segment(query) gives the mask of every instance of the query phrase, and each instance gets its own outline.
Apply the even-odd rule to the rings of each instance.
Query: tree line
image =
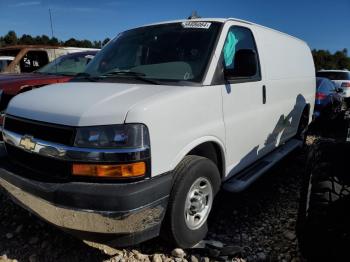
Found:
[[[65,46],[75,47],[96,48],[101,48],[111,39],[107,38],[102,41],[79,40],[74,38],[71,38],[65,41],[59,40],[55,37],[49,37],[46,35],[36,36],[34,37],[30,35],[24,34],[22,36],[18,37],[14,31],[10,31],[5,35],[0,37],[0,47],[10,46],[15,45],[42,45]],[[314,49],[312,52],[315,64],[316,70],[325,69],[346,69],[350,70],[350,59],[348,56],[348,50],[346,49],[332,53],[327,50],[318,50]]]
[[[332,53],[327,50],[315,50],[315,48],[312,52],[315,64],[317,70],[324,69],[345,69],[350,70],[350,59],[348,56],[348,51],[346,48],[342,50]]]
[[[3,47],[17,45],[39,45],[62,46],[73,47],[96,48],[100,48],[106,44],[109,40],[111,39],[107,38],[102,41],[92,41],[84,39],[85,40],[80,40],[73,38],[71,38],[65,41],[60,40],[55,37],[50,37],[46,35],[36,36],[32,36],[27,34],[23,34],[20,38],[14,31],[10,31],[5,35],[0,37],[0,47]]]

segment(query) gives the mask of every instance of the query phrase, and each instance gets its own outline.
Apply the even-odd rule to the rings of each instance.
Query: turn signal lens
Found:
[[[144,162],[138,162],[129,164],[112,165],[90,164],[73,164],[72,170],[72,174],[76,176],[88,176],[92,177],[111,178],[131,178],[144,176],[146,172],[146,166]]]

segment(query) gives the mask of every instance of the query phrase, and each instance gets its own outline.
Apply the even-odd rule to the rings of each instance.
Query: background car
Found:
[[[31,45],[19,45],[13,46],[0,48],[0,57],[14,57],[5,67],[0,68],[0,73],[29,73],[37,70],[41,68],[55,59],[63,55],[79,52],[88,51],[98,51],[98,49],[88,48],[63,47]]]
[[[322,70],[317,72],[316,76],[319,77],[323,77],[332,80],[336,87],[341,88],[345,91],[344,92],[343,96],[348,100],[350,99],[350,72],[347,70]]]
[[[316,84],[316,95],[315,106],[313,115],[314,119],[332,119],[336,117],[340,113],[342,109],[343,99],[342,92],[343,94],[343,89],[339,88],[330,80],[326,78],[317,77]]]
[[[38,70],[32,73],[24,74],[0,74],[0,88],[1,92],[0,107],[0,112],[3,112],[6,108],[10,100],[17,94],[50,84],[66,82],[70,80],[76,75],[84,71],[86,66],[92,59],[96,55],[97,51],[86,51],[66,55],[58,58],[49,64]],[[2,124],[2,117],[0,117],[0,124]]]
[[[15,57],[11,56],[0,56],[0,72],[4,71],[7,66],[13,61]]]

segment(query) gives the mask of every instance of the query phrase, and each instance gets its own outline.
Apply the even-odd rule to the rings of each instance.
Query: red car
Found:
[[[17,94],[50,84],[66,82],[70,80],[76,75],[83,72],[86,66],[91,60],[96,55],[97,51],[83,51],[62,56],[38,70],[32,73],[24,74],[0,74],[0,93],[1,97],[0,102],[0,112],[3,112],[6,108],[10,100]],[[0,117],[0,124],[2,124],[2,117]]]
[[[86,66],[92,59],[98,51],[85,51],[83,52],[79,52],[66,55],[60,57],[38,70],[32,73],[24,74],[0,74],[0,127],[3,123],[3,113],[7,107],[8,104],[13,97],[18,94],[24,92],[50,84],[67,82],[78,74],[83,72]],[[0,134],[0,141],[2,141],[2,134]]]

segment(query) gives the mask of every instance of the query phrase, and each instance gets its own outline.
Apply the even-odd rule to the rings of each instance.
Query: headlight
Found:
[[[149,152],[150,144],[148,130],[146,126],[141,124],[122,124],[118,125],[83,127],[77,129],[74,145],[75,147],[84,148],[91,148],[91,153],[89,156],[99,155],[102,153],[93,151],[94,147],[100,151],[104,149],[117,149],[123,149],[122,152],[115,152],[103,153],[104,158],[110,154],[110,158],[120,158],[123,160],[108,161],[108,163],[97,162],[93,163],[73,163],[72,168],[72,175],[77,176],[84,176],[106,178],[137,178],[144,177],[150,169],[149,168]],[[133,149],[140,149],[140,151],[136,151]]]
[[[78,147],[95,148],[139,148],[149,146],[149,138],[148,131],[146,126],[141,124],[121,124],[119,125],[102,126],[82,127],[77,129],[77,133],[75,139],[74,146]]]

